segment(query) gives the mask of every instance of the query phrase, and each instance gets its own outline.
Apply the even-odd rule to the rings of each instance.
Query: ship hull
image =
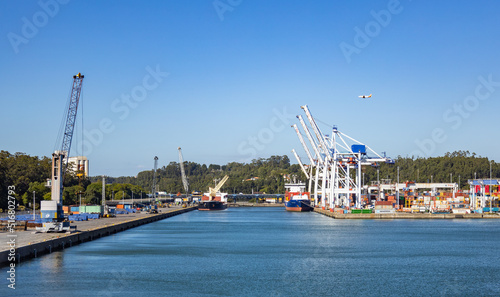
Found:
[[[201,202],[198,207],[198,210],[204,211],[223,210],[227,208],[227,204],[220,201],[204,201],[206,202]]]
[[[287,211],[298,212],[305,212],[312,211],[313,209],[308,202],[310,201],[300,200],[291,200],[286,202],[285,203],[285,207]]]

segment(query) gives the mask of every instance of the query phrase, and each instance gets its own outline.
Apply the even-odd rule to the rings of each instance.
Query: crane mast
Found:
[[[152,187],[152,195],[153,201],[155,201],[156,195],[156,176],[157,172],[158,158],[156,155],[154,158],[154,173]]]
[[[184,164],[183,159],[181,147],[178,147],[179,157],[180,166],[182,179],[183,186],[187,196],[188,194],[189,196],[189,186],[187,178],[185,172]]]

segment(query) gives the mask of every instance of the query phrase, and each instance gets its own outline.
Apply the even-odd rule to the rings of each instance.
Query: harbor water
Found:
[[[21,263],[16,268],[16,291],[8,289],[4,276],[0,296],[289,296],[500,296],[500,220],[337,220],[314,213],[285,212],[284,208],[264,207],[249,207],[207,212],[194,211],[112,235]]]

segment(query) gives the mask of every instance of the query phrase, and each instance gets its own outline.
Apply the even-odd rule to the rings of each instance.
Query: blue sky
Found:
[[[135,175],[140,171],[153,168],[153,157],[158,155],[160,167],[178,159],[177,147],[182,147],[185,160],[205,164],[224,164],[228,162],[248,162],[254,158],[288,154],[295,162],[290,150],[294,147],[305,161],[306,156],[291,125],[298,122],[293,116],[302,113],[300,106],[307,104],[325,134],[329,134],[332,124],[337,125],[341,131],[392,157],[400,155],[438,156],[453,150],[468,150],[498,161],[500,157],[496,139],[497,115],[500,108],[500,41],[498,37],[500,2],[496,1],[281,1],[239,0],[147,1],[0,1],[0,98],[1,150],[49,157],[56,146],[56,139],[74,75],[79,72],[85,75],[82,94],[83,106],[80,110],[71,155],[84,153],[90,159],[90,175]],[[371,93],[372,99],[359,99],[358,95]],[[81,126],[82,109],[84,134]]]

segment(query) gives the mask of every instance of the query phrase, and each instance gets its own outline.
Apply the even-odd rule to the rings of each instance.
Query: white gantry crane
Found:
[[[189,195],[189,185],[185,172],[184,164],[181,147],[178,147],[179,156],[179,160],[181,173],[182,181],[184,189],[186,193],[186,195]]]
[[[321,206],[324,208],[333,208],[336,206],[350,206],[352,201],[357,209],[361,207],[361,191],[362,187],[361,172],[362,166],[375,166],[380,163],[395,163],[392,159],[380,156],[376,152],[366,145],[341,132],[334,126],[332,129],[332,135],[330,136],[323,134],[311,114],[307,105],[301,106],[304,111],[316,138],[313,138],[306,124],[301,116],[297,116],[306,135],[310,145],[305,142],[296,124],[292,126],[295,130],[310,162],[310,170],[306,177],[309,177],[310,186],[314,178],[314,204],[318,205],[318,195],[321,194]],[[297,154],[293,151],[304,173],[307,173]],[[311,146],[315,154],[313,157],[308,147]]]

